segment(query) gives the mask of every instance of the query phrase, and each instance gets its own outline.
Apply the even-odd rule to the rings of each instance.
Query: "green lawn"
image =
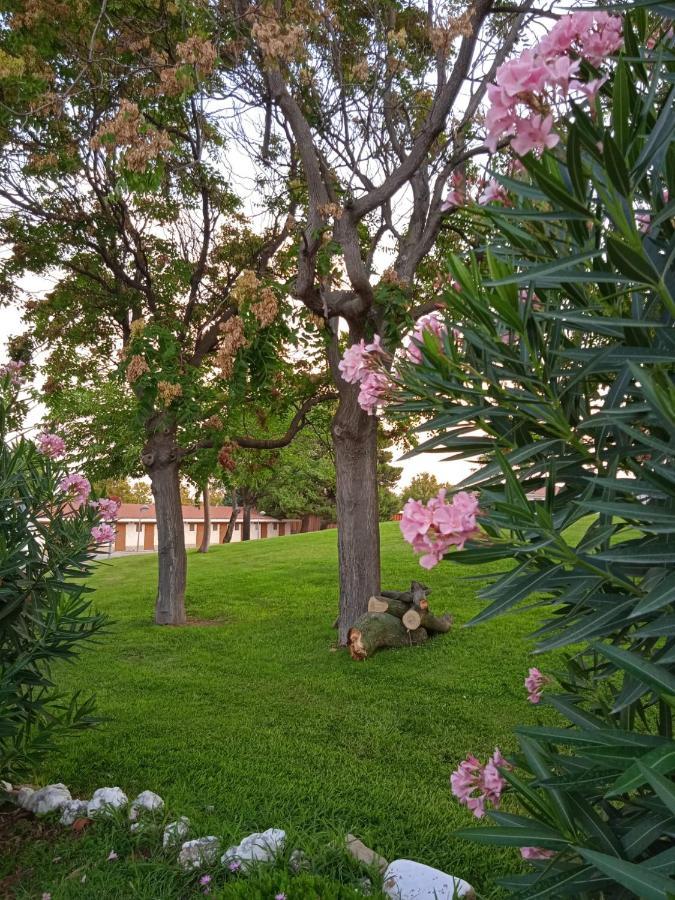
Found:
[[[63,675],[64,686],[95,691],[105,724],[61,746],[38,774],[40,782],[62,781],[84,798],[101,785],[119,785],[130,795],[149,788],[164,796],[170,815],[189,815],[196,835],[220,834],[225,842],[271,826],[286,828],[292,845],[308,848],[318,874],[336,876],[346,863],[330,846],[336,835],[353,832],[389,859],[411,857],[468,879],[487,896],[495,896],[493,879],[500,871],[518,865],[514,854],[487,851],[453,838],[453,830],[474,821],[449,794],[449,773],[469,750],[483,757],[499,745],[504,752],[514,748],[509,729],[516,723],[535,723],[551,713],[528,705],[522,682],[532,658],[527,633],[537,623],[535,612],[507,617],[473,629],[461,628],[480,607],[474,596],[480,582],[462,580],[471,570],[447,563],[425,574],[392,522],[383,526],[383,587],[400,588],[419,577],[431,586],[434,612],[452,611],[458,627],[420,648],[383,652],[365,663],[354,663],[345,651],[331,652],[336,601],[335,531],[212,548],[208,555],[189,554],[188,615],[219,623],[178,628],[152,626],[156,558],[152,555],[119,558],[100,566],[94,577],[96,604],[116,620],[109,635]],[[55,845],[34,840],[18,862],[32,870],[23,877],[18,897],[36,897],[49,890],[53,898],[196,897],[196,877],[175,880],[170,865],[156,855],[146,860],[129,836],[97,826],[75,842],[69,835]],[[257,882],[214,885],[213,896],[272,897],[281,884],[290,897],[332,897],[328,889],[287,885],[282,871]],[[0,878],[18,865],[14,859],[0,863]],[[105,861],[109,848],[119,852],[118,862]],[[346,880],[358,873],[345,869]]]

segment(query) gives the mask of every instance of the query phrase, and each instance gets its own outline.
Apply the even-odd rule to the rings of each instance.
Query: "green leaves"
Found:
[[[470,625],[528,606],[542,615],[536,633],[539,668],[556,678],[543,695],[565,722],[515,728],[519,746],[515,772],[504,773],[513,796],[509,810],[523,809],[530,821],[497,812],[496,827],[460,833],[480,843],[554,848],[555,859],[531,860],[535,874],[512,876],[504,881],[512,892],[526,897],[615,896],[665,897],[675,894],[675,856],[663,855],[675,827],[675,747],[672,710],[675,700],[675,227],[671,198],[675,195],[674,50],[664,41],[653,51],[644,46],[652,31],[671,27],[639,13],[624,20],[625,52],[591,110],[576,105],[560,146],[538,158],[526,157],[527,182],[509,181],[514,206],[489,211],[488,242],[471,260],[471,284],[448,298],[449,316],[463,334],[450,371],[419,372],[412,393],[419,413],[426,402],[434,442],[481,459],[462,487],[481,491],[483,537],[452,558],[463,565],[501,559],[500,569],[478,595],[482,603]],[[545,651],[570,647],[567,659],[551,661]]]

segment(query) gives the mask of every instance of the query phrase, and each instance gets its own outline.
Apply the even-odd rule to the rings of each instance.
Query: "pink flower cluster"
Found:
[[[551,679],[547,676],[541,673],[539,669],[535,667],[531,667],[527,676],[524,681],[524,685],[528,693],[528,699],[531,703],[536,704],[540,702],[544,687],[551,683]]]
[[[438,313],[431,313],[422,317],[417,321],[409,342],[406,348],[406,359],[418,365],[422,360],[421,346],[424,342],[424,332],[435,335],[441,342],[447,333],[447,328],[443,320]]]
[[[486,145],[494,153],[500,140],[510,135],[512,149],[519,155],[554,147],[559,141],[559,136],[553,132],[553,113],[572,91],[579,91],[591,103],[606,79],[596,79],[584,83],[576,79],[582,58],[596,67],[622,46],[622,22],[620,18],[601,11],[572,13],[560,19],[537,46],[502,64],[496,72],[496,83],[488,86],[489,108],[486,117],[487,134]]]
[[[459,802],[473,812],[475,818],[481,818],[485,815],[486,803],[490,803],[494,809],[498,809],[500,804],[503,791],[507,784],[499,769],[505,769],[510,771],[513,767],[504,759],[497,747],[494,753],[483,766],[475,756],[470,754],[451,775],[451,787],[453,795],[458,798]]]
[[[79,508],[88,498],[91,491],[91,485],[88,479],[80,473],[74,473],[64,477],[58,484],[58,488],[61,492],[72,495],[71,503],[75,509]]]
[[[393,386],[391,379],[385,371],[381,368],[381,364],[386,357],[386,352],[381,344],[381,339],[379,335],[375,335],[373,342],[366,345],[363,339],[347,348],[338,366],[344,380],[353,384],[360,383],[358,402],[362,409],[370,415],[376,414],[377,409],[383,402]]]
[[[58,435],[46,432],[39,435],[36,441],[36,445],[39,452],[50,459],[57,459],[64,455],[66,446],[64,440]]]
[[[509,198],[506,189],[493,178],[486,182],[484,181],[480,184],[473,182],[467,186],[462,174],[461,179],[462,190],[453,186],[441,206],[441,211],[450,211],[474,201],[470,195],[469,188],[474,188],[478,191],[477,202],[480,206],[499,201],[505,204],[509,204]]]
[[[0,378],[5,377],[9,377],[10,384],[16,387],[20,386],[22,382],[22,370],[25,366],[25,362],[11,360],[5,364],[0,365]]]
[[[455,170],[451,176],[451,189],[440,207],[441,212],[446,212],[456,208],[464,206],[466,201],[466,190],[465,175],[459,170]]]
[[[477,535],[479,530],[475,520],[478,510],[478,501],[475,496],[466,492],[459,492],[453,496],[450,503],[445,500],[446,489],[441,489],[436,497],[430,499],[426,504],[410,498],[404,506],[400,527],[404,539],[411,544],[415,552],[423,554],[420,559],[420,565],[428,569],[438,564],[453,545],[461,549],[467,540]]]
[[[112,498],[100,498],[99,500],[91,501],[90,504],[93,508],[97,509],[100,515],[103,520],[115,520],[117,517],[120,505],[120,501]]]

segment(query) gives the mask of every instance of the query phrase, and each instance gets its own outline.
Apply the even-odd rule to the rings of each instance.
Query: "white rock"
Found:
[[[0,790],[8,794],[13,792],[13,788],[12,784],[4,780],[0,780]]]
[[[475,900],[475,892],[472,886],[465,881],[423,864],[401,858],[391,863],[384,874],[383,893],[394,900],[460,900]]]
[[[25,786],[19,789],[19,790],[16,796],[16,801],[17,805],[24,809],[28,809],[28,804],[32,795],[36,792],[33,788]]]
[[[33,792],[26,803],[25,808],[37,815],[43,815],[60,809],[72,799],[69,789],[61,783],[48,785]]]
[[[88,815],[92,816],[96,814],[110,814],[112,809],[118,809],[127,805],[128,799],[125,793],[118,787],[104,787],[96,790],[88,804]]]
[[[63,826],[70,826],[79,818],[87,817],[88,813],[88,800],[72,799],[65,804],[62,808],[62,814],[59,821]]]
[[[188,841],[183,843],[178,857],[178,862],[182,867],[187,869],[213,865],[217,860],[218,855],[220,851],[220,839],[214,836],[208,836]]]
[[[277,855],[283,851],[285,845],[286,833],[279,829],[271,828],[261,833],[253,833],[242,840],[240,844],[229,847],[222,856],[221,861],[224,865],[234,860],[240,862],[244,871],[253,865],[259,863],[268,863],[273,862]]]
[[[142,812],[156,812],[164,808],[164,802],[162,798],[152,791],[147,790],[140,793],[131,803],[130,808],[129,817],[131,821],[136,821]]]
[[[163,847],[166,848],[179,843],[183,842],[189,832],[190,822],[189,817],[181,816],[178,820],[170,823],[165,828],[163,834]]]

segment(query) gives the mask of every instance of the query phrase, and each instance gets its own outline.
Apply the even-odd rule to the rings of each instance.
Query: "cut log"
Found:
[[[369,601],[368,612],[373,613],[388,613],[400,619],[410,609],[410,605],[405,602],[398,599],[372,596]]]
[[[405,627],[410,630],[415,630],[422,627],[429,631],[437,633],[446,633],[451,629],[453,622],[452,614],[446,613],[439,618],[427,610],[423,610],[415,607],[411,607],[402,618],[402,622]]]
[[[422,643],[427,640],[428,636],[426,629],[420,627],[416,631],[408,632],[402,624],[400,619],[387,613],[366,613],[358,619],[354,626],[348,631],[348,646],[353,660],[363,660],[368,658],[379,649],[383,647],[406,647]]]

